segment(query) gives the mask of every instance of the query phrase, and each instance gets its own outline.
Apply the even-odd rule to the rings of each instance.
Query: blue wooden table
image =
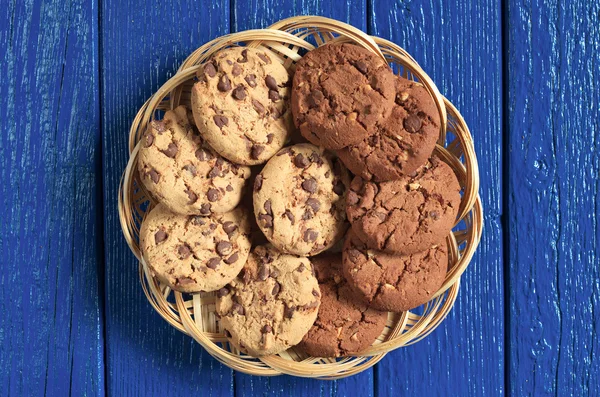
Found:
[[[298,1],[255,0],[245,1],[39,0],[0,0],[0,395],[116,395],[204,395],[208,396],[307,395],[389,396],[394,395],[599,395],[600,383],[600,1],[581,0],[440,0]],[[452,313],[432,335],[416,345],[390,353],[372,369],[350,378],[333,382],[287,377],[262,378],[235,373],[209,356],[193,340],[175,331],[152,310],[139,286],[136,263],[121,234],[117,211],[117,186],[126,163],[128,126],[144,100],[173,74],[187,54],[210,39],[231,32],[267,26],[283,17],[313,13],[345,21],[371,34],[387,38],[407,49],[464,115],[474,137],[479,158],[485,221],[482,244],[461,282],[460,296]]]

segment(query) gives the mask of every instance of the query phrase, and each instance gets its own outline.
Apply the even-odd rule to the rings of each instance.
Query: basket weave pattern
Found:
[[[461,115],[451,103],[441,95],[431,80],[407,52],[395,44],[380,38],[372,37],[349,25],[323,17],[294,17],[279,22],[266,29],[245,31],[220,37],[200,47],[185,60],[176,74],[159,89],[139,110],[131,126],[129,137],[130,159],[122,177],[119,198],[119,214],[124,235],[132,251],[140,261],[139,272],[142,287],[151,305],[166,321],[179,330],[191,336],[219,361],[236,370],[250,374],[269,376],[282,374],[329,379],[341,378],[355,374],[372,366],[391,350],[417,342],[429,334],[442,322],[453,306],[459,290],[460,277],[468,265],[480,240],[483,216],[478,191],[479,180],[477,161],[470,133]],[[235,45],[260,48],[292,71],[302,52],[332,41],[339,42],[352,42],[362,46],[385,58],[400,75],[419,82],[425,86],[435,100],[440,114],[441,126],[436,154],[454,169],[463,190],[455,231],[447,238],[450,264],[444,284],[432,299],[416,312],[389,313],[386,328],[373,345],[359,356],[330,359],[308,357],[298,349],[292,348],[278,355],[256,358],[243,354],[230,344],[220,329],[215,311],[215,293],[183,294],[172,290],[153,278],[143,260],[139,246],[139,228],[144,215],[155,203],[138,179],[137,168],[138,144],[149,123],[163,112],[181,105],[189,105],[195,74],[210,56],[221,49]]]

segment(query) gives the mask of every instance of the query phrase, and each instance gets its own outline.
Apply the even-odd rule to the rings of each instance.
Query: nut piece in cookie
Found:
[[[283,149],[269,161],[255,180],[253,196],[255,217],[259,227],[270,242],[283,252],[305,256],[315,255],[329,248],[342,238],[347,228],[345,209],[345,201],[349,179],[346,169],[338,158],[320,148],[310,144],[299,144]]]
[[[383,182],[365,181],[359,177],[355,177],[351,184],[351,188],[347,198],[347,215],[354,233],[371,248],[399,254],[411,254],[425,250],[438,243],[449,234],[455,222],[461,198],[459,183],[452,169],[437,157],[434,156],[412,176],[406,176],[394,181]]]
[[[151,210],[143,222],[140,233],[140,245],[144,259],[153,276],[173,289],[182,292],[194,292],[218,290],[234,279],[243,267],[249,254],[251,243],[249,236],[250,226],[246,210],[240,207],[227,213],[208,216],[189,216],[172,213],[164,205],[160,204]]]
[[[343,272],[346,279],[356,293],[374,309],[396,312],[408,311],[429,301],[442,285],[448,269],[448,259],[446,242],[442,240],[439,245],[434,246],[422,252],[409,255],[390,254],[370,249],[351,231],[347,235],[343,252]]]
[[[433,151],[440,132],[440,119],[437,107],[432,97],[424,86],[401,77],[396,78],[396,103],[389,118],[378,128],[376,133],[356,144],[347,147],[336,152],[350,171],[366,180],[386,181],[398,179],[405,175],[409,175],[426,163]]]
[[[303,339],[301,347],[310,355],[317,357],[336,357],[354,354],[358,354],[372,344],[384,329],[388,317],[387,313],[370,308],[356,294],[347,283],[342,273],[342,254],[322,254],[311,259],[319,283],[321,294],[321,304],[315,323]]]
[[[340,149],[349,145],[357,144],[376,132],[379,127],[389,116],[394,102],[395,94],[393,73],[384,59],[364,48],[351,44],[326,44],[310,52],[297,62],[292,91],[292,110],[295,123],[304,137],[312,143],[332,150]]]
[[[317,280],[313,274],[309,259],[281,253],[271,246],[257,246],[250,254],[243,271],[228,285],[217,292],[216,310],[220,318],[220,325],[235,346],[253,356],[261,356],[279,353],[299,343],[315,321],[319,308],[321,295]]]
[[[250,168],[233,164],[220,156],[202,139],[192,120],[191,111],[182,105],[167,113],[161,121],[153,121],[142,139],[138,161],[138,169],[141,180],[148,191],[173,212],[188,215],[209,215],[213,213],[223,213],[233,210],[240,202],[245,183],[250,176]]]
[[[235,47],[222,50],[214,55],[204,66],[192,90],[192,108],[195,121],[200,133],[220,155],[238,164],[253,165],[264,163],[286,144],[293,128],[289,106],[290,77],[285,67],[266,50],[240,47]]]

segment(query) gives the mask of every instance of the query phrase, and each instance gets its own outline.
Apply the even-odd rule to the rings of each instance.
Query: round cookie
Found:
[[[286,253],[305,256],[315,255],[329,248],[342,238],[347,228],[345,209],[346,188],[350,180],[346,170],[338,159],[322,149],[310,144],[299,144],[282,150],[269,161],[254,181],[254,212],[258,225],[269,241],[280,250]]]
[[[371,250],[351,231],[346,238],[343,254],[343,272],[344,276],[355,292],[365,300],[371,308],[388,311],[399,312],[406,311],[417,307],[429,301],[443,284],[448,268],[448,260],[447,247],[445,241],[422,252],[409,255],[388,254],[381,251]]]
[[[321,304],[316,321],[310,330],[303,338],[302,347],[309,355],[317,357],[336,357],[359,353],[371,345],[384,330],[388,315],[384,312],[369,308],[355,293],[347,283],[342,273],[342,254],[323,254],[311,259],[321,291]]]
[[[225,214],[214,214],[209,217],[180,215],[170,212],[164,205],[158,204],[144,219],[140,233],[140,246],[144,259],[152,274],[162,282],[168,284],[172,289],[183,292],[213,291],[223,287],[239,274],[245,263],[251,247],[249,224],[245,209],[239,208]]]
[[[289,106],[289,74],[283,65],[266,52],[251,48],[236,47],[223,50],[213,56],[200,73],[199,80],[192,88],[192,108],[196,124],[202,135],[216,151],[224,157],[238,164],[252,165],[264,163],[285,145],[293,128]]]
[[[222,213],[230,211],[237,206],[240,201],[245,183],[250,175],[249,167],[239,166],[223,159],[202,139],[193,123],[191,112],[183,105],[171,111],[167,111],[162,121],[153,121],[142,139],[138,161],[138,169],[142,182],[149,192],[172,211],[181,214],[194,214],[209,215],[213,212]]]
[[[216,310],[226,334],[237,347],[253,356],[261,356],[279,353],[299,343],[316,319],[321,297],[318,283],[313,273],[311,264],[308,259],[281,253],[272,247],[266,246],[257,246],[250,254],[242,273],[228,285],[217,292]]]
[[[399,76],[396,80],[396,103],[389,118],[382,124],[377,133],[356,144],[337,151],[338,155],[351,172],[368,180],[373,179],[379,181],[394,180],[413,173],[421,166],[425,164],[432,153],[439,135],[440,127],[439,112],[433,99],[425,87]]]
[[[459,182],[451,168],[437,157],[432,157],[428,163],[422,167],[412,176],[405,176],[398,180],[378,183],[365,181],[359,177],[355,177],[351,184],[351,190],[348,194],[347,203],[347,214],[355,234],[371,248],[402,254],[409,254],[419,252],[439,243],[451,230],[455,222],[461,198]]]
[[[390,114],[394,101],[395,94],[393,73],[385,61],[368,50],[353,44],[327,44],[309,52],[297,62],[292,91],[292,110],[295,124],[306,139],[315,144],[333,150],[356,144],[376,132],[379,125],[385,121]]]

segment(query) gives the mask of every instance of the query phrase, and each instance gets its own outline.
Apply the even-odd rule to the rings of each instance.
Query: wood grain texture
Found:
[[[111,0],[103,0],[101,14],[103,68],[102,73],[102,104],[105,211],[105,228],[107,371],[107,392],[115,396],[136,395],[191,395],[224,396],[232,395],[232,371],[211,358],[195,341],[177,331],[156,314],[146,299],[138,281],[138,265],[123,239],[117,212],[117,192],[120,178],[127,161],[127,140],[130,123],[144,101],[168,79],[187,55],[210,39],[229,33],[229,2],[195,1],[152,2]]]
[[[510,290],[510,392],[516,395],[598,395],[600,382],[600,367],[598,326],[600,318],[600,230],[598,224],[600,217],[600,164],[599,154],[600,125],[598,114],[600,103],[600,24],[600,3],[596,1],[577,1],[567,2],[535,0],[509,1],[507,19],[508,107],[509,157],[510,161],[508,201],[509,214]]]
[[[296,15],[319,15],[337,19],[351,24],[366,31],[366,17],[367,3],[360,1],[356,2],[294,1],[252,0],[250,1],[233,1],[232,7],[234,18],[232,22],[232,31],[237,31],[265,27],[279,20]],[[324,381],[283,376],[269,378],[246,375],[239,373],[235,373],[235,388],[237,396],[255,395],[260,396],[291,394],[301,396],[328,396],[332,395],[347,396],[373,396],[374,389],[373,369],[369,369],[355,376],[335,381]]]
[[[470,266],[462,277],[459,297],[450,315],[433,334],[414,346],[400,349],[387,355],[377,368],[377,394],[384,396],[422,391],[432,395],[498,395],[504,391],[503,262],[501,214],[502,147],[501,132],[502,105],[501,10],[499,1],[490,0],[475,2],[458,0],[450,1],[371,1],[368,32],[389,39],[408,50],[430,76],[443,94],[451,100],[464,116],[474,138],[481,175],[480,192],[485,210],[485,222],[482,242]]]
[[[102,315],[98,276],[101,259],[101,198],[100,153],[97,7],[94,1],[55,1],[3,2],[0,12],[0,60],[0,230],[0,306],[0,395],[104,395],[104,377]]]

